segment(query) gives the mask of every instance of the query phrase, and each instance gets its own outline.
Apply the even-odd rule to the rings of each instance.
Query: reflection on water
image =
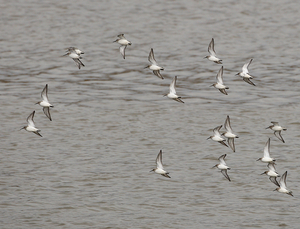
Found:
[[[245,4],[238,1],[216,1],[200,2],[190,1],[140,2],[136,1],[78,2],[65,1],[37,2],[3,2],[2,22],[0,82],[1,128],[0,186],[1,204],[1,220],[3,228],[153,228],[157,227],[182,228],[242,227],[254,227],[259,228],[284,226],[294,228],[298,226],[298,188],[299,173],[298,88],[299,80],[298,41],[299,27],[294,23],[298,13],[296,3],[285,0],[276,3],[255,1]],[[265,142],[271,136],[271,153],[277,160],[276,170],[281,174],[288,170],[287,186],[293,191],[295,198],[272,191],[276,188],[265,176],[258,175],[266,170],[266,165],[255,160],[262,155]],[[231,119],[231,125],[240,138],[235,141],[236,153],[218,143],[206,140],[217,125],[223,125],[228,114]],[[207,48],[212,36],[215,40],[215,48],[224,65],[224,82],[229,88],[227,97],[209,86],[215,82],[216,75],[221,66],[204,59],[207,54]],[[51,111],[52,123],[44,115],[41,107],[35,104],[40,98],[41,89],[49,84],[49,98],[54,107]],[[86,67],[79,70],[71,59],[63,56],[66,47],[76,46],[85,52],[83,61]],[[162,73],[165,79],[161,80],[144,67],[148,65],[148,55],[151,48],[155,49],[155,57],[165,69]],[[155,159],[160,149],[164,152],[163,164],[173,178],[169,179],[149,172],[155,165]],[[217,158],[225,152],[232,182],[228,182],[220,172],[210,168],[217,163]],[[26,118],[35,109],[35,122],[44,138],[19,130],[26,123]],[[235,75],[251,57],[250,71],[255,77],[256,88]],[[118,47],[113,42],[121,32],[133,43],[126,51],[126,60],[121,58]],[[185,100],[184,105],[162,96],[169,91],[169,85],[176,74],[178,78],[176,92]],[[268,128],[271,121],[277,121],[288,129],[283,135],[287,143],[280,142]]]

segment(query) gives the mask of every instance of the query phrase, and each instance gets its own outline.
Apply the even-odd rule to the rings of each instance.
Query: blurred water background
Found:
[[[299,228],[300,161],[299,154],[299,111],[299,63],[300,36],[299,17],[299,2],[290,0],[242,1],[235,0],[187,1],[134,1],[73,1],[1,0],[0,111],[1,135],[0,154],[0,218],[1,228],[265,228]],[[259,174],[267,170],[266,164],[255,160],[263,155],[264,144],[271,136],[271,155],[277,159],[276,169],[281,174],[288,170],[287,185],[295,197],[273,191],[276,187],[267,177]],[[206,138],[212,135],[212,129],[223,124],[228,114],[231,119],[232,129],[241,137],[236,140],[236,152]],[[215,49],[224,66],[224,82],[229,88],[227,97],[211,86],[221,66],[205,59],[208,45],[213,36],[215,40]],[[51,111],[53,122],[49,121],[39,105],[35,105],[45,84],[49,85],[49,98],[54,107]],[[71,58],[63,56],[65,47],[76,46],[85,52],[82,61],[86,66],[79,70]],[[166,69],[161,74],[166,78],[162,80],[143,67],[148,66],[148,55],[152,47],[159,65]],[[171,179],[149,172],[155,166],[155,158],[162,148],[165,169],[170,172]],[[232,181],[228,182],[218,170],[210,168],[219,162],[216,158],[226,153],[227,165],[232,168],[228,173]],[[253,57],[249,72],[256,77],[252,80],[257,86],[251,86],[235,75]],[[177,74],[177,94],[183,97],[184,105],[162,96],[169,91],[169,84]],[[35,122],[43,137],[19,129],[26,124],[26,118],[35,109]],[[117,44],[113,42],[121,32],[133,43],[126,50],[126,60],[122,59]],[[288,129],[282,134],[286,143],[280,142],[267,127],[275,120]]]

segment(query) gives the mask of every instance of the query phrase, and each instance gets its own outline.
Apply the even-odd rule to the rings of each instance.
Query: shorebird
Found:
[[[225,89],[229,89],[229,87],[225,86],[223,82],[223,66],[222,66],[218,73],[216,77],[217,81],[218,82],[210,86],[214,86],[217,89],[222,93],[226,95],[227,95],[227,93]]]
[[[28,125],[23,127],[24,128],[19,129],[21,130],[24,129],[29,132],[32,132],[40,136],[41,137],[43,136],[39,133],[40,131],[40,130],[36,128],[33,120],[35,112],[34,110],[28,117],[27,120]]]
[[[154,57],[154,55],[153,48],[151,48],[148,58],[148,59],[151,64],[151,65],[146,66],[145,68],[148,68],[153,71],[154,75],[158,76],[159,78],[164,79],[162,75],[160,74],[160,70],[164,70],[165,69],[159,66],[158,65]]]
[[[280,140],[284,143],[285,143],[285,142],[282,136],[281,137],[281,133],[282,129],[284,131],[288,130],[287,129],[280,126],[278,122],[271,122],[273,125],[270,126],[265,129],[270,129],[274,131],[274,135]]]
[[[46,116],[51,120],[49,121],[52,121],[50,113],[50,107],[55,107],[49,103],[48,96],[48,85],[47,83],[43,90],[41,94],[41,96],[43,100],[39,102],[35,103],[38,104],[43,107],[43,111]]]
[[[230,167],[227,166],[224,159],[225,159],[226,155],[227,154],[225,154],[221,156],[217,159],[221,162],[218,164],[217,164],[213,167],[211,168],[215,168],[216,167],[221,170],[221,172],[225,177],[227,179],[230,181],[231,181],[227,173],[227,170],[230,170]]]
[[[230,120],[229,116],[227,116],[224,126],[226,130],[226,132],[221,135],[224,135],[226,138],[227,136],[228,144],[231,148],[233,151],[234,153],[235,151],[234,137],[235,138],[239,138],[235,133],[234,135],[231,127]]]
[[[214,49],[214,39],[213,37],[208,47],[208,51],[210,55],[203,58],[207,58],[209,60],[219,64],[222,64],[221,60],[222,62],[222,60],[216,57],[216,53]]]
[[[83,52],[76,48],[72,47],[71,47],[67,49],[67,53],[63,56],[68,56],[72,58],[77,65],[80,70],[81,66],[86,66],[79,60],[83,58],[79,55],[82,54],[83,54]]]
[[[113,42],[115,42],[119,43],[121,46],[120,45],[119,50],[124,59],[125,59],[125,50],[127,47],[127,45],[131,45],[132,43],[125,38],[124,34],[119,34],[118,37],[119,37],[118,39]]]
[[[269,163],[273,163],[273,165],[276,160],[275,159],[270,157],[270,138],[269,138],[265,145],[264,150],[264,156],[261,158],[257,159],[257,161],[261,160],[262,162]]]
[[[276,177],[280,177],[280,176],[277,172],[275,168],[275,165],[272,163],[268,163],[267,168],[268,166],[269,170],[262,173],[261,175],[265,174],[268,175],[271,182],[277,185]]]
[[[163,167],[162,160],[162,151],[161,149],[156,159],[157,168],[156,166],[156,168],[151,170],[150,172],[154,171],[156,173],[161,174],[161,175],[166,177],[171,178],[168,174],[170,173],[166,171],[165,171]]]
[[[222,127],[222,125],[220,125],[213,129],[214,135],[209,137],[210,138],[206,138],[208,139],[206,140],[211,139],[214,141],[218,142],[227,147],[228,147],[224,141],[227,141],[223,138],[222,137],[219,131]]]
[[[178,96],[177,97],[175,88],[176,86],[177,76],[175,76],[170,85],[170,92],[167,94],[163,96],[165,96],[178,102],[185,103],[179,98],[182,98]]]
[[[253,59],[249,59],[251,60],[248,63],[244,64],[244,65],[242,69],[242,72],[237,73],[236,75],[237,75],[241,76],[244,81],[254,86],[257,86],[251,81],[249,80],[254,78],[253,77],[253,76],[250,75],[248,69],[248,68],[251,63]]]
[[[274,190],[275,191],[279,191],[277,192],[285,193],[291,196],[293,196],[292,193],[292,191],[290,191],[287,189],[286,182],[287,170],[281,177],[280,182],[279,180],[279,184],[276,179],[275,177],[275,183],[273,182],[274,184],[278,186],[279,187]]]

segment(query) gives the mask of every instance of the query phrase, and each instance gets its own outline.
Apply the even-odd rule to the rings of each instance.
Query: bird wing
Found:
[[[287,189],[286,182],[287,170],[281,177],[280,181],[279,182],[281,188]]]
[[[276,178],[277,177],[270,176],[269,178],[271,182],[275,184],[276,186],[280,187],[280,186]]]
[[[285,142],[282,136],[281,135],[281,131],[275,131],[274,134],[276,137],[284,143],[285,143]]]
[[[230,118],[231,117],[227,116],[224,126],[227,132],[233,133],[230,122]]]
[[[228,170],[224,169],[220,171],[222,172],[221,173],[225,176],[224,177],[230,181],[231,181],[229,175],[228,177],[227,171]]]
[[[177,76],[175,76],[170,85],[170,92],[174,94],[176,94],[175,85],[176,87]]]
[[[157,65],[157,63],[154,57],[154,54],[153,49],[152,47],[148,57],[149,62],[150,62],[155,65]]]
[[[48,85],[47,83],[43,90],[41,94],[41,96],[44,101],[49,103],[48,98]]]
[[[223,65],[217,74],[216,78],[218,83],[223,84]]]
[[[121,54],[123,57],[124,60],[125,58],[125,50],[127,46],[128,45],[124,45],[120,46],[119,50]]]
[[[256,86],[249,78],[243,77],[243,80],[248,83],[254,86]]]
[[[225,160],[224,160],[226,156],[226,154],[225,154],[221,156],[217,159],[219,160],[221,164],[226,165]]]
[[[43,111],[46,116],[48,117],[50,121],[52,121],[50,113],[50,108],[48,107],[43,107]]]
[[[249,59],[251,60],[247,63],[245,64],[244,65],[242,69],[243,73],[247,74],[248,72],[249,74],[248,68],[251,63],[253,59]]]
[[[163,168],[162,159],[162,151],[161,149],[158,155],[156,160],[157,168],[164,170]]]
[[[213,37],[208,47],[208,51],[212,56],[216,56],[216,53],[214,49],[214,40]]]
[[[125,39],[125,38],[124,34],[120,34],[117,36],[121,39]]]
[[[213,129],[214,134],[218,136],[221,136],[219,130],[220,132],[220,130],[222,127],[222,125],[218,126],[217,127]]]
[[[275,168],[274,163],[268,163],[267,167],[268,167],[270,171],[272,171],[276,173],[276,169]]]
[[[234,138],[228,138],[228,144],[233,151],[234,153],[235,151],[235,149]]]
[[[264,157],[270,157],[270,138],[269,138],[265,145],[264,150]]]
[[[154,75],[158,76],[159,78],[164,79],[162,75],[161,75],[159,70],[153,70]]]
[[[34,110],[28,117],[27,120],[28,125],[34,127],[35,127],[34,121],[33,120],[35,112]]]

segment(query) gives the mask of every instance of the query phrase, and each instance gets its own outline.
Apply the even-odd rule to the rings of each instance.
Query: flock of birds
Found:
[[[287,171],[283,174],[278,183],[277,178],[281,176],[276,172],[275,165],[275,159],[270,157],[270,137],[265,145],[263,158],[257,159],[268,164],[267,166],[269,170],[262,173],[268,175],[271,182],[278,186],[275,190],[293,196],[291,191],[287,189],[286,183]],[[220,133],[222,125],[218,126],[213,129],[214,135],[207,138],[217,142],[227,147],[229,146],[235,153],[235,148],[234,139],[239,137],[235,133],[234,135],[231,125],[229,116],[227,116],[224,125],[226,132]],[[53,107],[50,103],[48,97],[48,87],[47,83],[41,93],[42,101],[36,103],[43,107],[44,114],[52,121],[49,109]],[[83,52],[77,48],[73,47],[68,47],[64,56],[68,56],[74,60],[79,69],[85,66],[81,61]],[[153,49],[151,48],[148,59],[151,64],[145,67],[153,71],[154,75],[161,79],[164,79],[160,72],[165,69],[158,65],[155,59]],[[31,132],[42,137],[39,129],[35,127],[34,120],[35,110],[27,117],[27,125],[22,128],[29,132]],[[156,159],[156,168],[151,170],[152,171],[168,178],[170,178],[169,173],[164,169],[162,161],[162,151],[161,149]],[[227,95],[226,89],[230,89],[224,85],[223,78],[223,65],[216,75],[217,82],[212,85],[222,93]],[[228,181],[232,181],[226,171],[231,169],[226,164],[225,160],[226,154],[219,156],[218,160],[220,163],[211,168],[217,167]],[[254,79],[249,73],[248,68],[253,59],[249,59],[251,60],[243,66],[241,72],[237,73],[244,81],[251,85],[256,86],[250,79]],[[119,34],[117,40],[113,41],[120,44],[119,50],[123,58],[125,59],[125,51],[128,45],[133,44],[125,38],[124,34]],[[222,60],[217,57],[214,47],[214,40],[213,37],[208,47],[209,56],[203,57],[218,64],[222,64]],[[170,85],[169,94],[163,95],[178,102],[184,103],[176,93],[175,87],[176,87],[177,76],[175,76]],[[285,131],[287,129],[280,126],[278,122],[271,122],[273,125],[266,127],[274,131],[275,136],[284,143],[285,142],[281,135],[281,131]],[[223,136],[227,138],[227,144],[225,143],[226,139]]]

